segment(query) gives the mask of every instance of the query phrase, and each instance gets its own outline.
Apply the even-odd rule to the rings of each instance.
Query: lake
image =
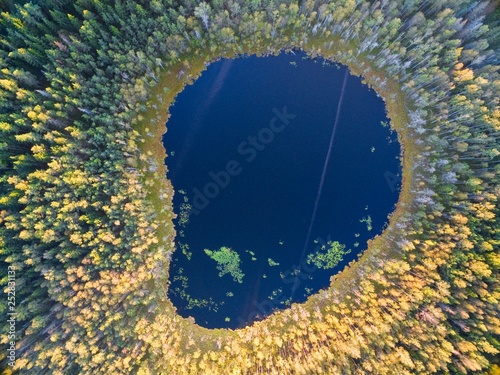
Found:
[[[194,84],[185,88],[170,109],[171,116],[167,124],[168,130],[163,139],[167,154],[168,177],[175,187],[174,208],[179,217],[176,221],[177,247],[171,263],[169,296],[182,317],[192,316],[197,324],[210,328],[236,328],[244,326],[292,303],[305,301],[309,295],[329,286],[329,279],[366,249],[368,240],[381,233],[397,203],[401,180],[400,147],[395,133],[389,128],[383,101],[358,78],[349,75],[342,92],[347,67],[327,63],[323,60],[306,58],[305,54],[297,52],[270,57],[247,57],[230,60],[224,59],[211,64]],[[351,250],[334,269],[320,269],[307,262],[307,256],[319,251],[329,241],[337,241]],[[217,250],[226,246],[228,254],[239,256],[240,281],[228,273],[221,276],[217,264],[204,250]]]

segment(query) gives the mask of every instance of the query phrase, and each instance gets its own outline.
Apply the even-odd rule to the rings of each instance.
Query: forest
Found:
[[[268,0],[217,0],[202,2],[187,0],[8,0],[0,3],[0,224],[1,340],[0,367],[5,374],[466,374],[499,374],[500,343],[499,224],[500,168],[500,13],[497,1],[455,0]],[[384,234],[372,240],[366,253],[332,280],[330,287],[255,324],[238,330],[207,329],[179,316],[167,296],[169,267],[175,240],[172,184],[166,179],[165,152],[161,144],[168,107],[187,84],[191,84],[212,61],[249,54],[268,55],[297,49],[348,66],[352,73],[361,76],[384,99],[392,128],[398,133],[403,149],[403,185],[398,205]],[[318,256],[312,260],[327,266],[331,259]]]

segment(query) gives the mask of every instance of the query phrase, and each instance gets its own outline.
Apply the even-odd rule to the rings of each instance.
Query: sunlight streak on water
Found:
[[[300,260],[298,264],[302,264],[310,238],[312,230],[314,224],[321,195],[329,162],[334,140],[337,128],[339,122],[340,114],[345,92],[347,80],[350,72],[346,70],[342,86],[341,93],[338,104],[333,128],[330,140],[329,147],[327,152],[318,190],[311,219],[303,249]],[[294,295],[295,289],[292,289],[291,297],[292,299]]]

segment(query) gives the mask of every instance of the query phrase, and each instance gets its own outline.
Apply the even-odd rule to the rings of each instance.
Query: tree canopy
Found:
[[[499,184],[500,168],[500,90],[498,25],[493,3],[471,0],[419,0],[259,1],[220,0],[200,3],[188,0],[44,0],[2,2],[0,20],[0,278],[4,290],[0,311],[6,317],[9,276],[4,270],[16,270],[16,359],[13,368],[7,358],[9,325],[2,324],[0,366],[24,374],[261,374],[465,374],[497,371],[500,325],[498,270],[500,266]],[[212,60],[249,53],[272,54],[297,49],[347,65],[354,74],[361,75],[385,100],[389,117],[404,146],[402,198],[385,232],[371,242],[366,253],[332,281],[331,287],[258,323],[237,331],[204,329],[178,316],[167,296],[169,262],[174,246],[172,186],[165,178],[164,151],[159,145],[168,106],[185,85],[191,83]]]

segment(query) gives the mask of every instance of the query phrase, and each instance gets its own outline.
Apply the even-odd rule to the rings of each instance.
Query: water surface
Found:
[[[305,59],[305,54],[297,53],[263,58],[251,57],[214,62],[192,86],[186,87],[172,107],[164,142],[167,152],[168,176],[175,187],[174,208],[178,214],[186,201],[192,208],[188,223],[177,221],[177,244],[190,247],[183,252],[178,247],[172,261],[169,295],[181,316],[193,316],[198,324],[208,327],[241,327],[293,302],[305,301],[308,295],[328,286],[330,276],[338,272],[366,248],[368,240],[381,233],[398,199],[401,169],[399,160],[400,148],[396,134],[380,124],[387,121],[383,101],[357,77],[349,76],[316,216],[309,240],[304,248],[333,127],[346,67],[327,65],[321,60]],[[307,264],[305,257],[329,240],[338,241],[352,250],[335,269],[321,270]],[[241,258],[242,284],[235,281],[229,274],[219,277],[215,262],[205,254],[204,249],[217,250],[224,246],[237,252]],[[361,220],[371,218],[371,227]]]

